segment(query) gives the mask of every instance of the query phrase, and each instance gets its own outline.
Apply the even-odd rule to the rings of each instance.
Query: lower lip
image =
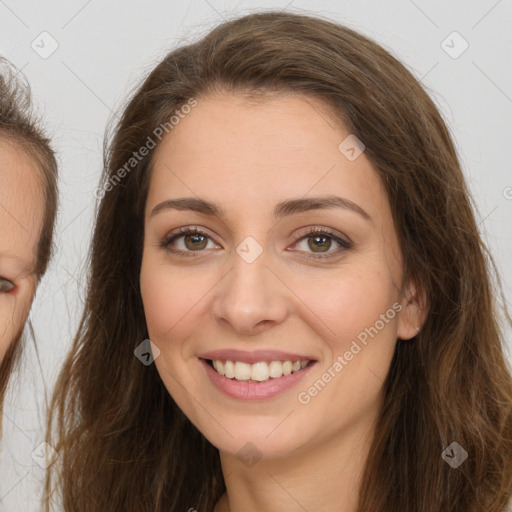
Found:
[[[243,381],[227,378],[221,375],[208,364],[206,360],[199,359],[205,369],[208,376],[215,387],[230,397],[247,400],[260,400],[274,397],[294,386],[307,373],[315,363],[315,361],[303,369],[297,372],[277,378],[271,378],[265,382]]]

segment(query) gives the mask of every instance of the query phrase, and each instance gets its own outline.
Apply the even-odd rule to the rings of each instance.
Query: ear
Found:
[[[397,333],[398,338],[404,340],[409,340],[418,334],[424,323],[428,313],[428,305],[425,292],[421,289],[411,280],[403,292],[401,303],[402,308],[398,316]]]

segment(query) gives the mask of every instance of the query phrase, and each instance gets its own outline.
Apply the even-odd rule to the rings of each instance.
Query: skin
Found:
[[[37,284],[37,276],[34,270],[37,262],[37,247],[43,223],[44,203],[38,176],[38,170],[32,159],[12,141],[0,138],[0,313],[0,361],[2,360],[8,348],[22,330],[28,315]]]
[[[388,372],[397,338],[410,339],[421,325],[425,314],[413,282],[402,287],[402,260],[388,200],[375,171],[365,154],[350,162],[337,148],[349,133],[318,100],[298,95],[280,95],[252,102],[239,95],[221,94],[198,99],[198,106],[177,125],[156,150],[146,208],[144,248],[140,284],[150,339],[162,351],[155,361],[160,376],[176,403],[209,441],[219,449],[227,490],[214,511],[239,511],[356,510],[358,484],[383,398],[383,383]],[[296,386],[273,398],[251,402],[227,397],[211,384],[197,356],[209,350],[230,348],[242,350],[275,349],[312,356],[318,362]],[[403,308],[307,405],[298,402],[298,393],[308,389],[351,345],[359,333],[376,322],[396,302]],[[370,215],[371,221],[353,211],[341,208],[319,209],[293,214],[276,222],[270,215],[275,205],[283,200],[337,195],[355,202]],[[161,242],[178,228],[197,226],[208,235],[195,256],[172,254]],[[224,219],[196,212],[165,209],[151,216],[152,209],[164,200],[195,196],[219,203],[226,212]],[[324,228],[352,242],[352,247],[343,251],[333,238],[321,241],[321,249],[331,258],[312,260],[318,253],[305,232],[309,226]],[[235,250],[247,236],[252,236],[262,248],[262,254],[249,265]],[[238,458],[236,453],[250,441],[261,460],[249,467]],[[168,247],[192,252],[195,242],[182,235]]]

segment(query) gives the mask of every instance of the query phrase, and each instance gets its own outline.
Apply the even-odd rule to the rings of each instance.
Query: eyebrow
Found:
[[[326,196],[324,197],[318,197],[294,199],[284,201],[277,204],[272,213],[273,219],[276,221],[288,216],[313,210],[340,208],[354,212],[358,214],[368,221],[372,222],[371,216],[362,208],[351,200],[335,196]],[[172,209],[182,211],[188,210],[207,215],[214,216],[221,218],[225,218],[225,211],[219,204],[199,198],[189,197],[183,198],[169,199],[157,204],[152,210],[150,216],[152,217],[166,210]]]

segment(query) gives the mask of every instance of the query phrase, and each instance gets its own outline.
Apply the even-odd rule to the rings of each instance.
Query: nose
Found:
[[[283,283],[269,267],[265,252],[254,261],[249,264],[234,251],[232,268],[216,288],[217,292],[212,305],[214,318],[218,322],[228,327],[238,334],[253,336],[283,322],[288,315],[290,302],[287,298],[287,288]]]

